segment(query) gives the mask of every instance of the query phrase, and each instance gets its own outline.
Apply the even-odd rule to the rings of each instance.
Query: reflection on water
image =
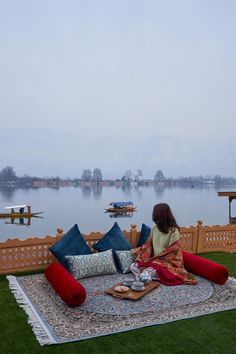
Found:
[[[131,217],[133,216],[133,212],[111,212],[113,213],[108,213],[110,218],[118,218],[127,217]]]
[[[143,194],[142,190],[139,186],[135,186],[135,188],[134,188],[138,198],[140,198],[138,199],[142,198],[142,194]]]
[[[31,224],[31,218],[10,218],[9,217],[10,221],[5,221],[5,224],[12,225],[28,226],[32,225]]]
[[[162,195],[164,191],[164,186],[162,185],[154,184],[154,190],[157,196],[158,195]]]
[[[93,185],[93,191],[94,199],[99,200],[101,199],[102,191],[102,186],[98,183],[97,183]]]
[[[84,186],[81,188],[83,196],[85,199],[89,199],[91,195],[91,191],[92,191],[91,187]]]
[[[1,186],[0,190],[2,197],[3,200],[10,201],[12,200],[15,193],[16,189],[11,187],[6,187],[2,188]]]
[[[132,192],[132,188],[133,189],[130,185],[126,184],[128,185],[123,185],[121,188],[123,192],[126,196],[131,196]]]
[[[41,216],[32,216],[30,217],[9,217],[8,216],[7,221],[3,222],[8,225],[16,225],[27,226],[31,226],[31,223],[32,219],[38,218],[39,219],[43,219],[43,217]]]
[[[95,183],[95,184],[87,186],[88,185],[82,186],[81,187],[81,188],[84,198],[88,199],[92,197],[93,195],[94,199],[99,200],[101,198],[102,192],[102,187],[99,183]]]

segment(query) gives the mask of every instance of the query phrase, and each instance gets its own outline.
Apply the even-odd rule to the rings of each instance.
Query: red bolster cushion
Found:
[[[84,301],[86,297],[86,291],[83,285],[78,281],[59,263],[51,263],[46,269],[44,274],[46,278],[55,290],[58,295],[60,296],[63,301],[71,307],[75,307],[81,305]]]
[[[193,254],[183,251],[183,260],[186,270],[201,276],[218,284],[224,284],[227,280],[229,276],[229,275],[228,271],[226,267],[220,264],[215,262]]]

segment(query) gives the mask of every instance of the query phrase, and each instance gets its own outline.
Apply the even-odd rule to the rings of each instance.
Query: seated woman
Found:
[[[150,236],[144,245],[138,248],[134,249],[135,263],[142,271],[142,268],[150,267],[156,271],[157,277],[162,284],[169,285],[173,285],[188,284],[193,285],[197,283],[196,279],[184,269],[182,249],[179,244],[180,233],[179,232],[179,227],[168,204],[164,203],[161,203],[154,206],[152,217],[154,224]]]

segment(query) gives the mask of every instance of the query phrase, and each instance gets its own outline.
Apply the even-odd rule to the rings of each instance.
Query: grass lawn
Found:
[[[110,335],[82,341],[56,345],[45,346],[41,347],[38,343],[30,327],[27,323],[27,317],[23,310],[18,306],[8,287],[8,282],[4,276],[0,276],[0,354],[38,354],[51,353],[55,354],[59,353],[63,354],[80,353],[119,353],[123,354],[128,353],[136,353],[141,354],[150,353],[172,353],[170,354],[182,353],[195,354],[193,353],[232,354],[236,353],[236,310],[227,311],[186,320],[182,320],[166,324],[148,327],[119,334]],[[236,255],[220,252],[202,254],[202,256],[222,264],[228,268],[231,276],[236,277]]]

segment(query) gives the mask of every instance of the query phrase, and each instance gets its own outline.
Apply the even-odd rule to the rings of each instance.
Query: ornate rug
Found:
[[[17,277],[13,276],[8,276],[9,285],[18,303],[27,313],[29,322],[37,339],[41,345],[50,344],[56,344],[80,340],[132,330],[147,326],[158,325],[169,322],[236,308],[236,279],[231,278],[223,285],[218,285],[196,276],[198,284],[194,286],[182,285],[169,287],[161,285],[137,301],[120,299],[104,294],[105,290],[120,281],[126,276],[114,274],[110,275],[93,277],[81,280],[87,291],[86,301],[78,308],[70,308],[61,300],[43,274],[34,275]]]

